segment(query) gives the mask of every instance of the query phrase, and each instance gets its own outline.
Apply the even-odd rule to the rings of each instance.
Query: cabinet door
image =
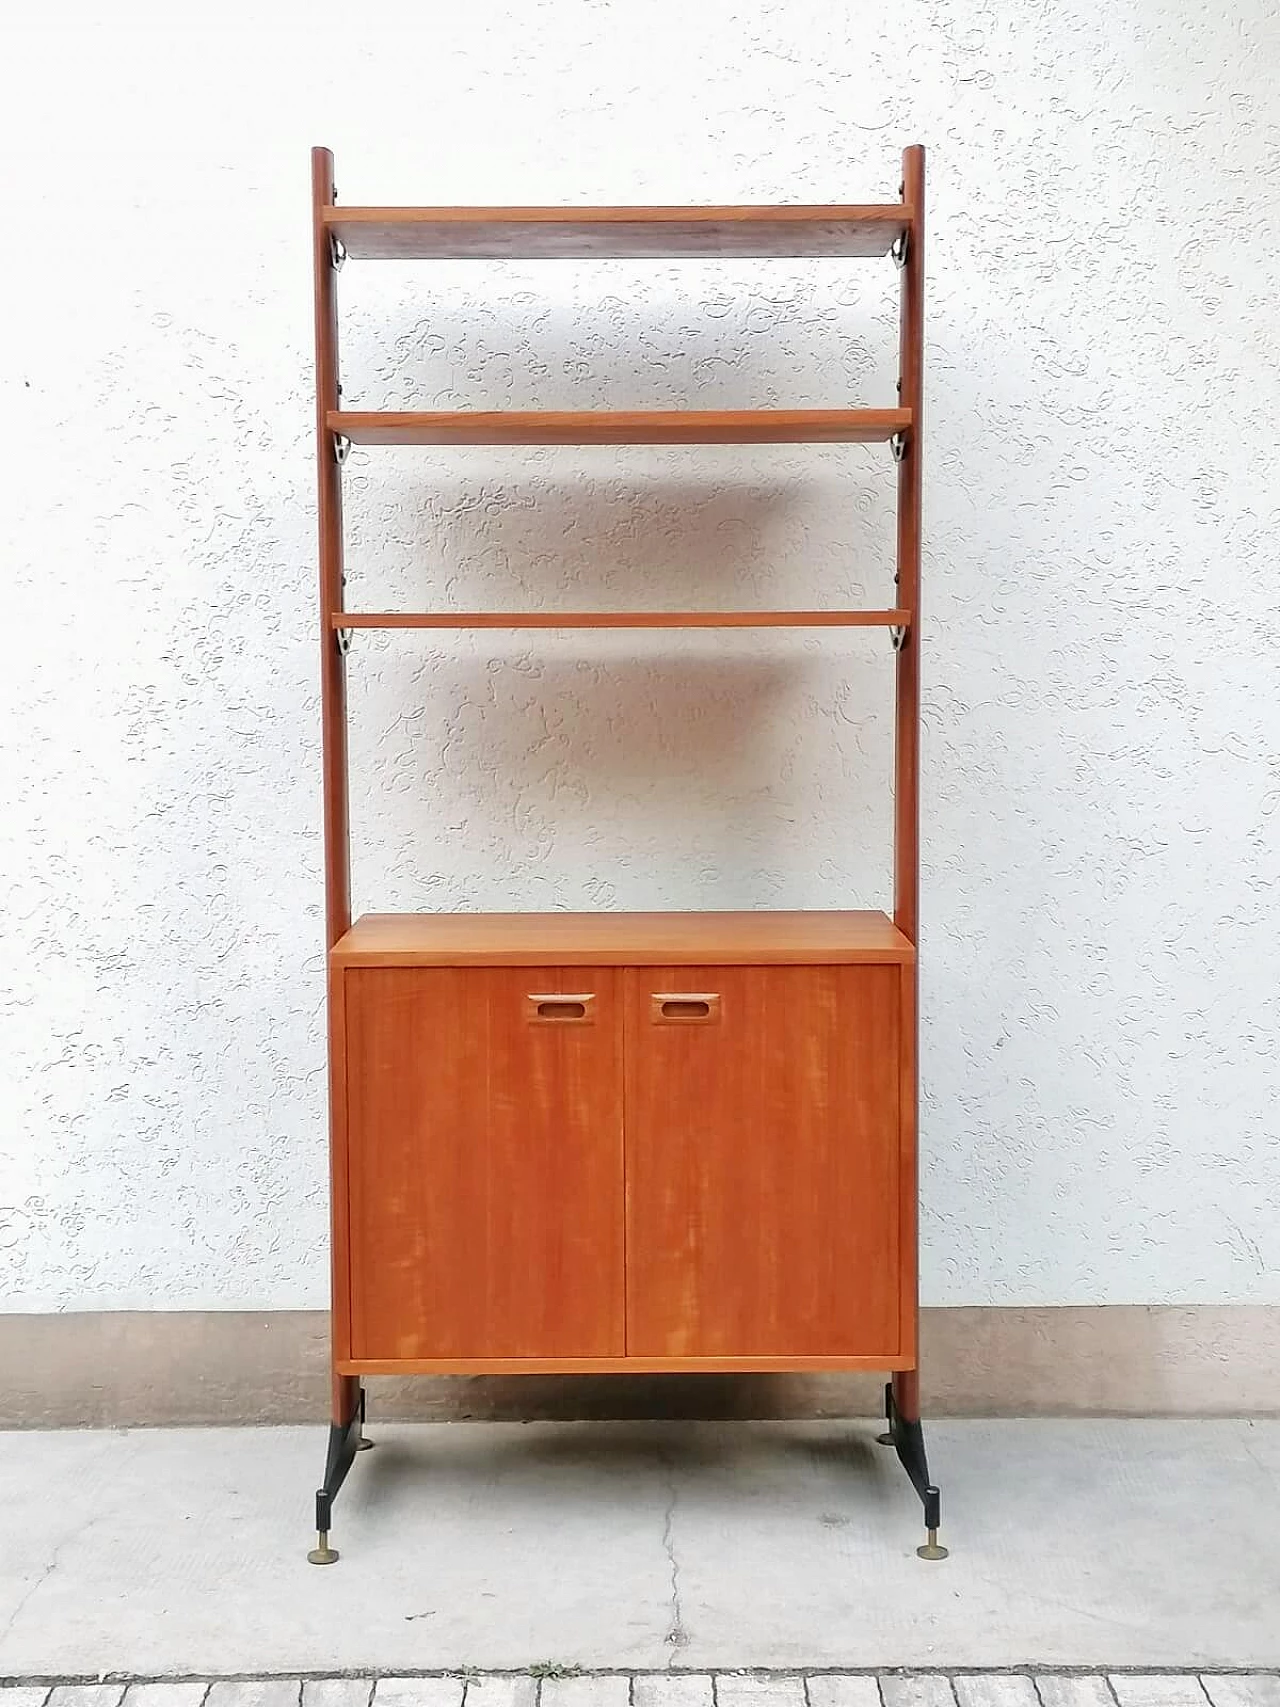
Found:
[[[358,1360],[621,1356],[624,1349],[622,1078],[619,974],[610,968],[350,968],[344,978],[352,1357]]]
[[[628,1349],[632,1355],[716,1357],[895,1356],[899,1345],[901,969],[890,965],[635,968],[626,972]]]

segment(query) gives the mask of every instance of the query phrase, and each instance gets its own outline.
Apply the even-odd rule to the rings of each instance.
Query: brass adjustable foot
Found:
[[[918,1416],[905,1417],[898,1405],[894,1384],[890,1383],[885,1390],[885,1410],[889,1425],[888,1431],[877,1438],[881,1443],[894,1446],[898,1457],[916,1491],[921,1496],[927,1541],[916,1550],[919,1557],[926,1560],[940,1560],[948,1557],[948,1550],[940,1545],[937,1538],[941,1519],[941,1501],[939,1488],[930,1480],[922,1427]]]
[[[875,1437],[876,1443],[882,1446],[894,1446],[894,1435],[890,1432],[886,1431]]]
[[[372,1440],[362,1436],[357,1445],[356,1451],[364,1451],[372,1449],[376,1443]]]
[[[317,1533],[317,1545],[308,1555],[309,1562],[319,1565],[331,1564],[338,1559],[339,1553],[328,1544],[333,1500],[343,1485],[357,1451],[374,1443],[362,1438],[365,1409],[364,1392],[355,1384],[355,1393],[348,1390],[351,1385],[344,1380],[337,1407],[345,1420],[331,1422],[323,1481],[315,1496],[315,1529]]]

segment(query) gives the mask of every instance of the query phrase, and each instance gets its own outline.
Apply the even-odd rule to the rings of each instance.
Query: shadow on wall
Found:
[[[349,671],[357,908],[695,907],[882,904],[886,896],[891,821],[892,653],[885,632],[766,629],[358,634]],[[650,466],[576,478],[563,462],[599,454],[555,449],[551,474],[494,481],[492,455],[433,487],[416,464],[355,493],[359,540],[379,562],[376,591],[356,569],[347,592],[352,608],[507,610],[852,608],[892,602],[889,468],[873,484],[839,464],[849,447],[776,447],[793,465],[765,479],[705,466],[671,479],[669,451],[649,452]]]
[[[743,473],[741,446],[678,451],[649,447],[464,452],[467,463],[432,482],[423,476],[420,450],[380,451],[377,471],[348,475],[348,602],[352,607],[448,610],[817,608],[893,604],[892,466],[886,451],[876,463],[862,447],[769,447],[769,467]],[[676,476],[671,465],[677,456],[696,465]],[[758,447],[749,448],[758,465],[766,459]]]
[[[572,640],[573,655],[537,658],[507,651],[489,659],[420,654],[420,639],[394,637],[379,654],[379,668],[354,695],[358,733],[353,749],[357,895],[393,905],[485,908],[582,905],[784,905],[811,905],[814,867],[838,858],[887,868],[891,803],[886,802],[889,730],[867,673],[825,650],[813,659],[786,642],[790,657],[708,656],[698,641],[645,640],[648,657],[623,658],[597,641]]]
[[[725,630],[358,634],[349,666],[354,884],[357,910],[878,905],[887,900],[891,859],[892,653],[883,631]],[[894,469],[885,446],[356,448],[344,471],[349,605],[355,610],[542,611],[856,608],[893,605]],[[352,408],[572,409],[843,407],[892,403],[897,365],[897,271],[833,262],[710,262],[662,266],[609,263],[356,268],[343,274],[343,405]]]
[[[502,409],[846,407],[892,404],[898,353],[898,273],[888,259],[878,268],[847,260],[713,261],[668,264],[577,261],[573,265],[465,263],[356,267],[343,273],[342,365],[345,406],[360,409]]]

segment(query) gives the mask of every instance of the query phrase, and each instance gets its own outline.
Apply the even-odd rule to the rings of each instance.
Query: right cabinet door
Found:
[[[899,1116],[902,1074],[903,968],[886,965],[631,968],[625,972],[627,1348],[629,1355],[706,1358],[895,1356],[900,1339],[902,1142]]]

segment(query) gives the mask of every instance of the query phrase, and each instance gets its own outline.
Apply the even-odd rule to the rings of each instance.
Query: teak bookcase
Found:
[[[938,1557],[939,1493],[929,1480],[920,1421],[917,1343],[916,986],[924,150],[909,147],[898,202],[861,206],[537,208],[374,208],[337,205],[330,151],[313,150],[320,598],[332,1182],[332,1424],[312,1562],[330,1563],[330,1506],[361,1445],[365,1376],[439,1373],[886,1370],[887,1433],[925,1506],[926,1557]],[[345,657],[356,628],[692,627],[880,625],[896,647],[894,918],[874,912],[350,915]],[[896,600],[887,610],[564,614],[350,612],[344,604],[342,469],[351,445],[794,443],[883,442],[898,462]],[[894,257],[902,271],[898,405],[888,409],[620,412],[350,412],[340,406],[335,273],[345,259],[695,257]]]

